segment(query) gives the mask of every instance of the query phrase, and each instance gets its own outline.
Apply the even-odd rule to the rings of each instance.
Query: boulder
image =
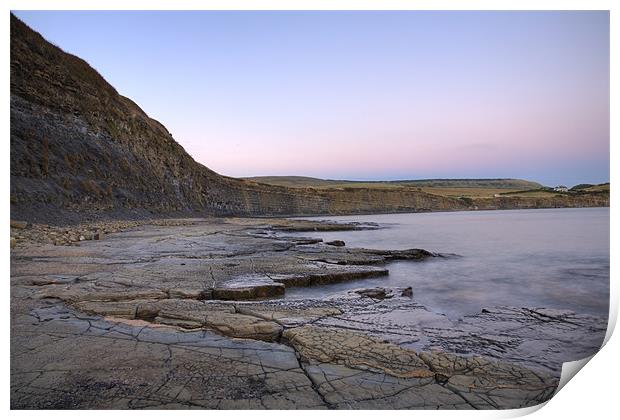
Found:
[[[24,221],[19,221],[11,220],[10,222],[10,226],[11,228],[20,229],[24,229],[28,227],[28,223]]]
[[[382,300],[387,298],[391,298],[392,296],[393,295],[389,294],[387,290],[383,288],[372,288],[370,289],[366,289],[358,290],[354,291],[361,296],[373,299],[378,299]]]

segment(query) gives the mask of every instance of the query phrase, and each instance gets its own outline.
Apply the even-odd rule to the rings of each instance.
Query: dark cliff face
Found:
[[[139,217],[229,215],[245,216],[343,214],[464,209],[472,208],[472,202],[427,194],[412,188],[386,191],[370,189],[320,190],[279,187],[221,176],[193,160],[175,140],[163,125],[147,116],[135,103],[121,95],[84,61],[58,49],[11,14],[11,218],[47,223],[63,223],[102,218],[135,218]]]
[[[343,214],[382,211],[387,204],[394,211],[414,210],[421,205],[429,207],[454,203],[447,199],[413,191],[407,191],[404,202],[397,197],[377,201],[372,192],[350,194],[342,191],[323,191],[291,189],[224,177],[195,162],[173,138],[163,125],[147,116],[136,104],[121,95],[84,61],[53,46],[15,17],[11,15],[11,212],[13,218],[45,222],[77,221],[95,217],[147,217],[151,215],[279,215]]]

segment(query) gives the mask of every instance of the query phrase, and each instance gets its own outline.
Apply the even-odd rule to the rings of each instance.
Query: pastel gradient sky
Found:
[[[14,13],[56,45],[85,59],[124,95],[138,103],[149,115],[163,123],[194,158],[217,172],[231,176],[276,175],[301,175],[335,179],[391,179],[487,177],[519,177],[538,181],[547,185],[608,182],[609,178],[609,18],[608,12],[479,12],[475,11],[401,12],[182,12],[124,11],[120,12],[23,11]]]

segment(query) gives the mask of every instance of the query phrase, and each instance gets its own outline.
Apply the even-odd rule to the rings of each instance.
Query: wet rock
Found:
[[[15,238],[13,237],[11,237],[10,240],[10,248],[12,249],[16,247],[17,242]]]
[[[361,251],[368,254],[374,255],[378,255],[383,257],[387,260],[421,260],[426,258],[433,257],[439,255],[423,249],[390,250],[382,250],[362,249]]]
[[[345,242],[341,240],[334,240],[332,241],[326,242],[327,246],[328,245],[334,246],[341,247],[345,246]]]
[[[402,298],[403,297],[407,297],[412,298],[413,296],[413,292],[412,287],[408,287],[404,289],[403,289],[401,293]]]
[[[280,231],[289,232],[326,232],[341,231],[366,230],[379,229],[378,225],[374,223],[365,223],[353,222],[343,223],[326,221],[304,220],[290,220],[274,219],[271,225],[272,228]]]
[[[429,331],[428,338],[430,345],[451,353],[460,353],[475,354],[496,360],[508,361],[540,371],[560,373],[563,362],[582,359],[597,352],[603,341],[606,332],[607,320],[566,310],[556,310],[540,308],[489,307],[475,315],[467,316],[450,327],[441,327]]]
[[[325,284],[329,284],[349,281],[354,280],[384,276],[388,274],[388,270],[374,267],[339,267],[337,271],[336,268],[340,264],[336,264],[331,272],[311,274],[304,274],[292,276],[285,276],[277,277],[279,282],[283,283],[286,287],[305,287]]]
[[[393,295],[389,293],[386,289],[382,288],[370,288],[372,289],[367,289],[355,290],[354,292],[359,295],[368,298],[374,299],[378,299],[382,300],[387,298],[391,298]]]
[[[292,241],[297,245],[307,245],[316,244],[322,242],[322,239],[318,238],[292,238]]]

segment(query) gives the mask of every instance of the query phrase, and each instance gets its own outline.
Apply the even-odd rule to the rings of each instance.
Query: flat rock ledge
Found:
[[[427,310],[401,291],[388,291],[384,300],[353,292],[332,299],[292,301],[272,299],[286,293],[285,289],[388,274],[384,265],[392,259],[421,260],[439,255],[422,250],[384,251],[331,246],[320,241],[298,241],[278,235],[278,223],[289,232],[295,230],[293,221],[267,221],[263,219],[219,219],[187,222],[171,225],[152,225],[108,235],[103,240],[83,242],[79,246],[27,245],[11,251],[11,408],[94,408],[381,409],[482,409],[526,407],[547,401],[556,390],[561,362],[592,351],[604,334],[603,321],[566,312],[537,309],[492,308],[457,322]],[[567,340],[582,340],[567,347]],[[306,223],[297,230],[308,231]]]

